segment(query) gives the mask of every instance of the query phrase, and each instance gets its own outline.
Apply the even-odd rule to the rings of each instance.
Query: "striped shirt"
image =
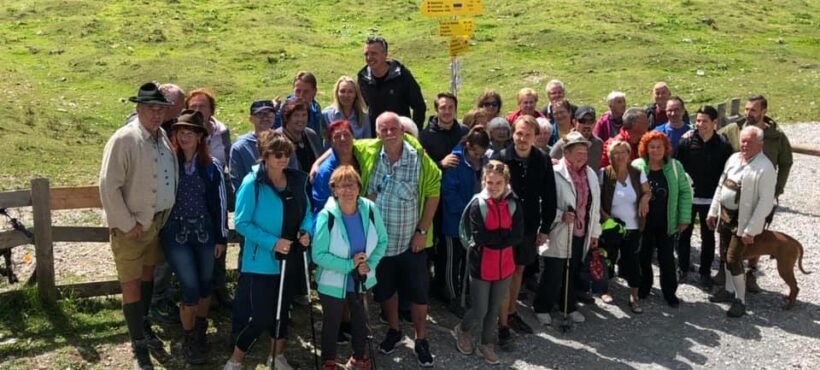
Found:
[[[386,249],[385,256],[394,256],[405,252],[409,247],[419,219],[418,204],[418,185],[421,167],[419,152],[405,142],[400,159],[391,165],[387,155],[382,147],[368,186],[368,194],[378,194],[375,202],[382,215],[388,236],[388,243]]]

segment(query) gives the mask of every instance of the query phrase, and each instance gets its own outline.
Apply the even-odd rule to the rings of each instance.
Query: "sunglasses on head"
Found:
[[[492,107],[496,107],[496,108],[500,106],[499,102],[495,101],[485,101],[487,102],[482,102],[481,106],[485,108]]]
[[[506,168],[506,165],[502,163],[503,164],[489,164],[485,165],[485,170],[491,171],[495,171],[503,173]]]

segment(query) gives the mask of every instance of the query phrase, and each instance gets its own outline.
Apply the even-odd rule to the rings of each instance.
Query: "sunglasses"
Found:
[[[506,165],[502,163],[503,164],[488,164],[484,166],[485,170],[491,171],[504,172],[506,168]]]
[[[277,151],[279,152],[274,152],[273,155],[276,159],[280,159],[284,157],[285,158],[289,158],[291,155],[291,153],[282,151]]]
[[[496,101],[486,101],[488,102],[483,102],[481,103],[481,107],[487,108],[491,107],[495,107],[496,108],[500,106],[500,103]]]

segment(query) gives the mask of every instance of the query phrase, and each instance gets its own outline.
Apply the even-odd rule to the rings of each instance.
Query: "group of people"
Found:
[[[355,79],[342,75],[334,85],[332,106],[322,110],[315,98],[318,89],[315,75],[299,71],[293,81],[293,94],[284,99],[259,99],[249,106],[252,130],[231,143],[228,127],[215,118],[216,98],[207,88],[186,93],[176,85],[145,83],[131,99],[137,110],[106,144],[100,175],[100,192],[123,296],[123,310],[137,369],[153,369],[149,350],[163,348],[149,319],[159,300],[154,289],[173,272],[182,291],[178,314],[183,331],[182,353],[189,364],[205,364],[208,355],[207,320],[212,296],[232,307],[232,353],[224,369],[240,369],[245,354],[265,331],[272,337],[267,366],[282,370],[291,369],[284,352],[294,305],[309,305],[314,286],[322,306],[321,367],[336,369],[337,343],[351,341],[353,352],[346,364],[349,369],[371,369],[373,360],[365,345],[369,331],[366,293],[371,291],[388,329],[377,350],[390,355],[403,337],[401,320],[413,323],[415,353],[420,367],[434,364],[426,327],[430,297],[441,299],[461,320],[453,330],[458,351],[478,354],[489,364],[500,364],[495,348],[514,350],[513,331],[523,335],[534,331],[517,312],[529,289],[533,293],[532,308],[539,323],[550,326],[555,318],[580,324],[586,320],[577,303],[593,303],[597,293],[604,304],[615,304],[615,276],[623,278],[630,289],[626,302],[631,313],[640,314],[653,286],[652,260],[657,250],[662,295],[668,305],[678,307],[677,285],[688,281],[694,218],[699,217],[701,238],[700,284],[709,289],[715,281],[723,285],[710,300],[731,303],[727,315],[740,318],[745,312],[745,292],[759,290],[754,280],[755,260],[744,270],[743,251],[771,220],[776,198],[783,192],[792,160],[788,139],[767,113],[767,100],[761,96],[748,98],[745,118],[722,127],[716,108],[702,105],[691,118],[682,99],[671,95],[668,85],[659,82],[653,89],[654,103],[645,108],[627,108],[625,93],[614,91],[607,98],[609,110],[598,118],[593,107],[570,104],[562,82],[551,80],[546,87],[549,103],[538,111],[538,92],[527,87],[516,94],[517,109],[503,117],[501,95],[488,89],[459,123],[457,96],[440,92],[433,101],[435,112],[424,125],[426,106],[419,86],[406,66],[387,57],[388,42],[373,36],[364,45],[365,66]],[[240,237],[239,278],[232,300],[225,291],[224,273],[229,211],[233,211],[236,230]],[[712,277],[716,229],[720,235],[718,275]]]

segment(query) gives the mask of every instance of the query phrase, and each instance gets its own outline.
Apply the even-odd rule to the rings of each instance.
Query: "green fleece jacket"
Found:
[[[778,196],[783,193],[793,162],[793,157],[790,143],[786,135],[773,119],[767,116],[763,118],[767,126],[764,130],[764,145],[763,152],[772,163],[777,173],[777,179],[775,191],[775,195]],[[726,136],[735,153],[740,150],[740,132],[747,124],[745,117],[737,122],[726,126],[721,129],[719,133]]]
[[[428,198],[440,196],[441,172],[436,164],[425,152],[419,141],[411,135],[404,134],[404,140],[419,152],[421,163],[420,178],[418,184],[418,192],[419,196],[418,203],[419,219],[423,213],[425,203]],[[367,196],[366,192],[370,181],[371,174],[375,168],[376,163],[383,146],[382,139],[363,139],[354,141],[353,151],[360,168],[362,181],[361,196]],[[432,247],[434,231],[431,226],[431,228],[427,234],[427,248]]]
[[[683,166],[680,162],[672,158],[667,158],[662,168],[664,174],[667,180],[669,193],[667,207],[667,216],[668,234],[672,235],[678,232],[677,228],[678,224],[690,224],[692,219],[691,213],[693,192],[687,176]],[[636,159],[632,162],[632,166],[642,171],[648,175],[650,168],[649,169],[648,159],[642,157]]]

